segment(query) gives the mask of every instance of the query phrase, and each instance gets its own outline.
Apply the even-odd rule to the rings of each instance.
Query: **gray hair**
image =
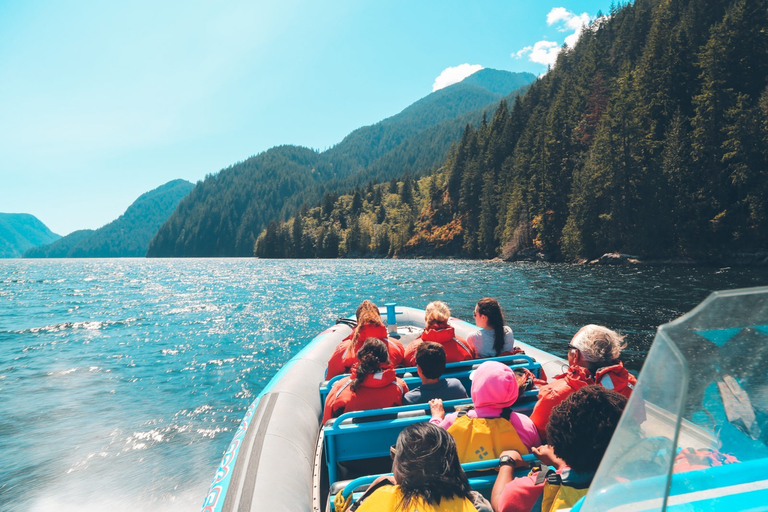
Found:
[[[621,352],[626,346],[623,336],[606,327],[593,324],[589,324],[581,328],[572,339],[571,344],[577,348],[587,362],[594,363],[605,363],[617,360],[620,356]]]

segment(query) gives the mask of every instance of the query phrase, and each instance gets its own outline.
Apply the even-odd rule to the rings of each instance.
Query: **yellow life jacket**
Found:
[[[554,512],[558,510],[571,508],[588,492],[591,481],[593,475],[575,475],[567,469],[562,474],[558,474],[551,469],[547,471],[541,471],[538,476],[536,482],[538,485],[545,481],[541,507],[541,512]]]
[[[364,497],[353,505],[352,510],[358,512],[399,512],[477,512],[471,501],[466,498],[460,497],[456,497],[449,499],[442,499],[438,505],[430,505],[419,499],[412,500],[410,504],[407,508],[396,508],[400,502],[403,496],[398,485],[386,485],[376,489],[373,493]]]
[[[528,450],[521,440],[515,429],[507,419],[501,418],[476,418],[470,417],[464,413],[460,415],[447,430],[455,439],[460,462],[465,463],[487,460],[497,459],[503,450],[516,450],[522,454],[529,454]]]

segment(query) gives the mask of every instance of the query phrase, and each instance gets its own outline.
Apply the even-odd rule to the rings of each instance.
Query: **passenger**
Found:
[[[358,352],[359,362],[353,367],[350,375],[341,379],[335,383],[326,398],[323,417],[323,425],[328,419],[337,417],[345,412],[398,406],[402,405],[403,396],[408,390],[406,383],[402,380],[396,377],[395,371],[389,363],[386,343],[378,338],[368,338]]]
[[[554,408],[547,429],[547,437],[550,443],[532,451],[541,462],[554,468],[531,473],[523,477],[515,478],[513,469],[527,467],[518,451],[511,450],[501,453],[499,472],[491,494],[491,502],[496,512],[530,512],[539,501],[541,506],[534,509],[548,512],[571,507],[586,493],[614,432],[626,403],[626,398],[616,392],[597,385],[591,385],[580,389]]]
[[[552,409],[572,393],[585,386],[593,384],[599,384],[608,389],[613,389],[628,399],[636,382],[635,377],[626,370],[619,358],[621,351],[626,347],[623,336],[605,327],[591,324],[581,328],[576,334],[569,345],[568,357],[569,367],[566,373],[557,376],[548,384],[540,388],[538,400],[530,417],[538,429],[543,440],[545,436],[547,423]]]
[[[388,337],[387,329],[382,320],[377,306],[369,300],[364,300],[357,309],[356,315],[357,325],[350,336],[344,339],[336,348],[330,358],[326,372],[326,379],[330,379],[338,375],[349,373],[352,367],[358,360],[357,353],[365,340],[371,337],[381,339],[387,344],[390,363],[393,367],[400,365],[403,359],[404,351],[403,346],[396,340]]]
[[[521,352],[520,350],[515,351],[514,344],[514,337],[512,329],[504,324],[504,319],[502,311],[498,302],[492,298],[485,297],[480,299],[477,303],[473,314],[475,323],[481,329],[468,336],[467,342],[473,346],[478,358],[494,357]]]
[[[498,361],[485,361],[472,374],[471,396],[474,408],[467,412],[453,413],[446,416],[441,399],[434,399],[429,401],[432,414],[430,422],[447,429],[455,438],[461,463],[498,458],[502,451],[512,449],[528,454],[531,448],[541,444],[540,437],[535,426],[527,416],[507,409],[517,400],[519,391],[517,377],[512,369]]]
[[[415,366],[415,356],[418,346],[426,341],[436,342],[442,345],[445,350],[447,363],[459,362],[476,358],[476,354],[473,346],[455,336],[454,328],[447,325],[451,315],[448,307],[444,302],[436,301],[428,304],[425,313],[425,329],[420,337],[410,343],[406,348],[403,362],[404,366]]]
[[[352,505],[350,511],[364,512],[368,511],[399,512],[417,511],[424,512],[448,511],[453,512],[492,512],[490,503],[477,492],[472,491],[467,478],[459,462],[453,438],[442,429],[427,423],[417,423],[408,426],[399,434],[396,445],[391,448],[393,459],[393,476],[377,478],[360,499]],[[345,511],[348,505],[339,499],[335,504],[335,512]]]
[[[430,341],[419,344],[416,353],[416,365],[418,374],[421,379],[422,385],[406,393],[404,397],[404,404],[412,404],[427,403],[433,398],[440,398],[444,400],[451,400],[464,398],[468,396],[466,390],[460,380],[453,378],[441,378],[446,364],[446,353],[442,345]]]

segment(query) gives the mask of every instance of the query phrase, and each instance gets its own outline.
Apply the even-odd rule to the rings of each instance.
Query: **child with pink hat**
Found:
[[[441,399],[434,399],[429,402],[432,415],[430,422],[448,430],[455,438],[461,463],[498,458],[501,451],[512,449],[517,450],[524,454],[529,453],[531,448],[542,444],[538,432],[533,422],[523,414],[512,412],[508,418],[502,417],[503,410],[512,405],[518,397],[518,382],[515,374],[511,368],[497,361],[485,361],[471,375],[472,382],[471,395],[474,409],[467,412],[452,413],[446,416]]]

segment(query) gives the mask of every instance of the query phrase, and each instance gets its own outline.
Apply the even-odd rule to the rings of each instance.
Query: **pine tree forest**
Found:
[[[403,171],[403,177],[387,183],[371,183],[340,196],[328,194],[320,205],[303,207],[297,216],[283,223],[270,223],[253,248],[259,257],[298,257],[419,256],[517,259],[535,256],[554,261],[588,259],[616,251],[648,258],[685,257],[711,261],[765,247],[768,236],[768,0],[637,0],[598,17],[573,49],[564,48],[552,70],[537,80],[524,96],[503,103],[478,126],[469,124],[440,167],[417,181]]]

